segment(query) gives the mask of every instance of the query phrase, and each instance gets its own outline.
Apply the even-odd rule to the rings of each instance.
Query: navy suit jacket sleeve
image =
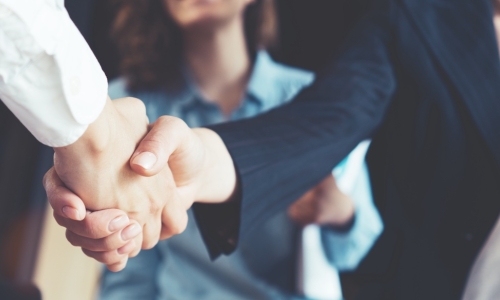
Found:
[[[322,72],[310,87],[304,90],[290,103],[254,118],[209,127],[221,136],[232,157],[239,178],[239,189],[235,199],[225,204],[212,205],[196,204],[194,208],[197,221],[208,249],[213,258],[222,253],[228,254],[235,249],[238,239],[244,237],[255,226],[288,206],[330,173],[332,169],[361,141],[370,137],[382,121],[396,87],[393,51],[394,26],[393,18],[395,9],[389,0],[387,5],[382,5],[368,15],[351,34],[337,59]]]

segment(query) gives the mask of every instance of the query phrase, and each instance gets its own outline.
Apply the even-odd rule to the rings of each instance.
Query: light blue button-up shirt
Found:
[[[189,211],[189,222],[185,232],[168,240],[162,241],[152,250],[142,251],[136,258],[130,259],[125,270],[118,273],[104,272],[100,296],[104,300],[143,299],[211,299],[215,300],[254,299],[282,299],[301,298],[294,294],[295,290],[297,239],[300,228],[289,219],[286,212],[282,212],[261,225],[249,236],[240,240],[237,250],[230,255],[211,261],[195,222],[193,214]],[[339,270],[353,270],[369,250],[383,229],[381,220],[373,204],[366,166],[362,162],[351,196],[355,200],[356,218],[353,227],[347,233],[339,233],[327,228],[322,229],[323,247],[330,262]],[[314,80],[313,73],[275,63],[266,52],[258,52],[246,94],[239,108],[228,119],[234,120],[253,116],[285,103]],[[174,91],[162,90],[132,93],[127,91],[125,81],[120,79],[110,84],[109,94],[112,99],[131,96],[144,100],[149,118],[152,122],[162,115],[172,115],[182,118],[192,128],[227,121],[217,106],[204,100],[189,77],[185,76],[185,86]],[[337,179],[345,173],[346,159],[333,171]]]

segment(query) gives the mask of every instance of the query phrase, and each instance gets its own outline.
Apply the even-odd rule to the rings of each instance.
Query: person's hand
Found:
[[[341,192],[338,188],[333,175],[329,175],[326,179],[305,194],[288,208],[288,213],[291,219],[297,223],[303,226],[311,224],[323,225],[340,226],[344,225],[353,218],[355,210],[354,204],[351,198],[347,195]]]
[[[179,199],[188,208],[194,201],[205,202],[221,202],[230,198],[235,188],[236,177],[232,161],[223,143],[215,133],[207,129],[189,129],[186,124],[179,119],[172,117],[163,117],[154,123],[151,130],[142,141],[131,159],[130,167],[143,176],[155,177],[168,170],[165,185],[173,187],[163,195],[169,199]],[[122,230],[127,224],[110,230],[109,225],[120,211],[114,210],[108,210],[96,211],[86,216],[83,222],[81,221],[85,215],[85,205],[81,198],[65,188],[55,172],[51,171],[45,176],[45,187],[56,218],[60,224],[68,229],[67,237],[73,245],[82,247],[87,255],[107,264],[111,270],[116,271],[121,269],[125,266],[127,257],[135,255],[141,246],[135,243],[135,249],[123,236],[123,232],[127,232],[130,226]],[[184,221],[176,210],[166,206],[161,217],[165,234],[156,237],[155,243],[160,238],[166,238],[183,230],[185,226]],[[116,202],[112,207],[121,207]],[[136,205],[137,210],[141,210],[142,206]]]
[[[147,132],[147,119],[144,106],[140,100],[129,98],[112,101],[109,100],[99,119],[94,122],[77,142],[67,147],[55,149],[54,167],[46,176],[46,188],[52,185],[62,184],[84,201],[81,206],[93,212],[111,208],[118,208],[125,212],[129,218],[135,220],[140,228],[130,225],[134,238],[126,244],[118,233],[105,238],[104,233],[112,233],[108,228],[98,229],[95,222],[82,221],[77,227],[73,222],[66,222],[59,217],[57,221],[68,229],[68,239],[75,245],[82,246],[86,254],[106,264],[115,270],[124,264],[126,257],[135,255],[141,247],[145,249],[152,248],[161,237],[165,238],[183,231],[187,223],[187,210],[192,203],[182,202],[178,194],[170,170],[166,167],[153,176],[148,177],[140,176],[133,172],[128,162],[138,143]],[[119,247],[117,251],[111,252],[89,240],[90,238],[99,239],[109,247]],[[74,207],[66,206],[55,214],[70,214]],[[79,218],[87,215],[77,209],[73,212]],[[149,162],[143,158],[138,158],[139,162],[147,167]]]
[[[142,227],[136,221],[130,220],[126,213],[117,209],[108,209],[92,212],[86,210],[82,199],[66,188],[53,168],[44,176],[44,184],[49,202],[54,211],[53,215],[58,224],[66,228],[66,237],[71,244],[82,248],[83,252],[88,256],[93,257],[97,260],[106,264],[109,270],[114,271],[118,271],[124,268],[129,257],[134,257],[139,253],[142,243]]]

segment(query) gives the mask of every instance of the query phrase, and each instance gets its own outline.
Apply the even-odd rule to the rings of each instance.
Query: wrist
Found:
[[[219,203],[226,202],[232,198],[236,190],[237,184],[237,180],[236,171],[231,157],[222,139],[212,130],[204,128],[196,128],[192,130],[201,143],[205,151],[202,170],[199,174],[199,182],[197,190],[195,193],[195,202],[212,203]]]
[[[117,134],[117,130],[121,124],[117,124],[119,121],[119,114],[111,100],[108,98],[103,110],[96,120],[90,124],[84,134],[74,143],[64,147],[54,148],[55,153],[54,160],[54,167],[56,172],[64,184],[84,201],[86,208],[90,210],[97,210],[108,207],[115,207],[117,203],[111,202],[113,198],[106,195],[108,197],[100,197],[103,192],[102,186],[110,183],[112,172],[115,168],[112,158],[120,155],[116,151],[112,151],[109,146],[115,144]],[[91,190],[87,187],[93,187]]]
[[[104,151],[107,147],[116,125],[111,119],[115,119],[117,112],[110,98],[108,98],[102,112],[94,122],[89,124],[83,135],[73,144],[63,147],[54,148],[54,150],[59,159],[78,157],[82,159],[82,154],[97,153]]]

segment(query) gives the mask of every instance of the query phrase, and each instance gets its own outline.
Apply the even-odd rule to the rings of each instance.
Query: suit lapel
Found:
[[[434,54],[437,61],[447,74],[459,93],[483,137],[500,165],[500,60],[493,22],[492,23],[493,13],[490,0],[400,0],[431,50]]]

